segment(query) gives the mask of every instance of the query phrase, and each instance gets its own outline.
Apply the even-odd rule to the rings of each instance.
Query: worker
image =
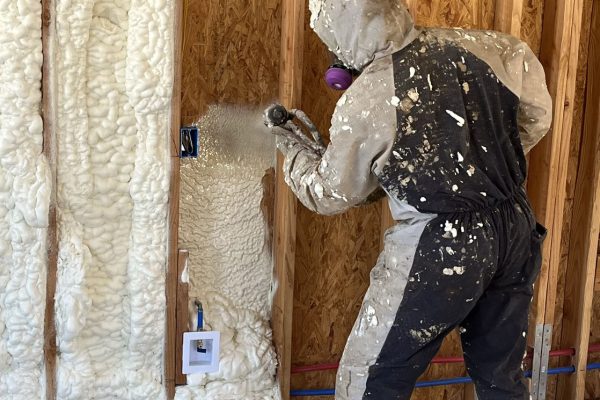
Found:
[[[474,381],[480,400],[530,399],[521,366],[526,347],[529,308],[538,272],[545,229],[536,222],[524,190],[527,168],[525,154],[548,132],[551,122],[551,103],[542,66],[530,48],[520,40],[500,32],[416,27],[404,1],[398,0],[310,0],[311,27],[347,69],[361,73],[339,100],[332,119],[330,142],[326,148],[289,134],[281,136],[278,146],[285,156],[284,178],[300,201],[311,210],[324,215],[341,213],[374,197],[378,189],[385,190],[396,225],[385,233],[385,248],[370,276],[370,285],[342,356],[337,377],[336,399],[409,399],[417,381],[439,349],[444,337],[456,328],[460,332],[467,371]]]

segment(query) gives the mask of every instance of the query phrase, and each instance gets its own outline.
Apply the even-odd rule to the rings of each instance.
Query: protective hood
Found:
[[[409,40],[413,40],[415,31],[413,20],[403,0],[309,0],[309,6],[311,13],[311,26],[324,43],[328,46],[347,67],[360,71],[375,59],[394,52],[405,46]]]

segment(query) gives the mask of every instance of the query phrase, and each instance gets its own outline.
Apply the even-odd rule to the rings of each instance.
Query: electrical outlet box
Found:
[[[183,335],[183,345],[182,370],[183,374],[206,373],[215,372],[219,372],[220,348],[220,332],[214,331],[202,331],[198,332],[185,332]],[[200,345],[202,351],[199,351],[199,343]]]
[[[180,158],[197,158],[199,149],[199,134],[198,127],[194,126],[188,126],[180,128]]]

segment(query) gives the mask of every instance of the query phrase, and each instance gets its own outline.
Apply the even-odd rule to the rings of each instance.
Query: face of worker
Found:
[[[320,38],[345,66],[356,71],[360,71],[382,52],[390,48],[395,43],[401,43],[413,27],[413,21],[403,0],[309,0],[309,7],[311,14],[311,26]]]

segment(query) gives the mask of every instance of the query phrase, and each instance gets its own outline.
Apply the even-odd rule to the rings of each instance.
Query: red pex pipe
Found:
[[[292,366],[291,373],[293,374],[318,371],[331,370],[335,370],[339,368],[339,363],[324,363],[326,364],[321,364],[301,366]],[[430,362],[433,364],[445,364],[460,363],[464,362],[464,357],[436,357]],[[550,357],[571,356],[575,355],[575,349],[572,348],[568,349],[561,349],[550,351]],[[596,344],[589,345],[588,353],[593,353],[600,352],[600,343]],[[527,358],[532,358],[532,354],[528,353]]]

